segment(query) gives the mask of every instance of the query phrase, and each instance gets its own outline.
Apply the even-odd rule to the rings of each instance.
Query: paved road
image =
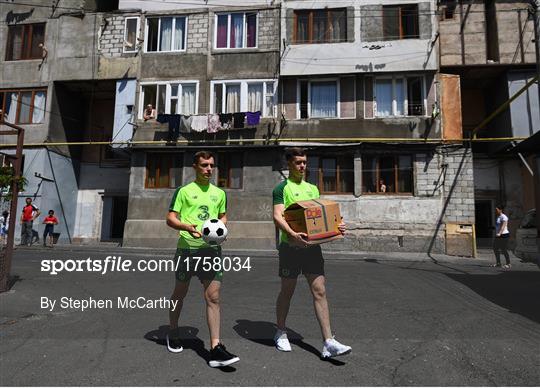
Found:
[[[0,385],[315,385],[491,385],[538,385],[540,378],[540,272],[535,265],[515,262],[510,272],[490,268],[487,260],[458,259],[440,256],[437,263],[422,257],[375,254],[353,255],[333,255],[326,263],[328,293],[336,338],[353,347],[353,354],[331,362],[319,360],[321,340],[305,280],[299,283],[292,305],[288,325],[293,335],[293,353],[279,353],[272,347],[274,303],[279,284],[275,257],[251,257],[251,271],[229,272],[225,277],[222,296],[222,338],[227,347],[241,357],[241,362],[230,368],[212,369],[206,366],[208,335],[199,283],[193,280],[180,323],[186,349],[180,354],[168,353],[162,342],[167,324],[167,311],[162,309],[95,309],[82,312],[74,308],[56,308],[51,312],[40,308],[40,297],[55,299],[62,297],[115,299],[120,296],[156,299],[169,296],[173,282],[172,274],[164,272],[118,272],[102,275],[86,272],[63,273],[53,276],[40,271],[41,259],[102,259],[111,254],[134,260],[163,257],[157,252],[120,249],[75,249],[69,250],[20,249],[16,251],[12,274],[19,276],[11,291],[0,295]]]

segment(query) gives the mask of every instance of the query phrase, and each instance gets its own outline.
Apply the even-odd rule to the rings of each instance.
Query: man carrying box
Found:
[[[307,280],[313,297],[315,311],[321,330],[323,341],[322,359],[351,353],[351,347],[342,344],[333,338],[330,323],[329,311],[325,288],[324,263],[320,245],[308,245],[306,233],[295,232],[287,223],[284,217],[284,211],[290,205],[298,201],[318,199],[319,193],[318,188],[304,180],[307,162],[306,152],[302,148],[292,147],[285,152],[289,170],[289,178],[276,186],[273,191],[273,221],[280,230],[279,259],[279,275],[281,279],[281,289],[277,299],[276,306],[277,325],[278,329],[274,338],[277,350],[291,352],[291,347],[287,337],[285,321],[289,310],[291,300],[295,290],[298,274],[303,273]],[[345,233],[345,225],[342,221],[339,226],[340,233]]]

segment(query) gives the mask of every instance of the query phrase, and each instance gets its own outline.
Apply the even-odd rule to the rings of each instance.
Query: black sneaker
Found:
[[[183,347],[181,346],[180,341],[178,338],[170,338],[168,333],[166,337],[167,348],[169,351],[175,353],[179,353],[183,351]]]
[[[217,367],[222,367],[230,365],[239,361],[239,357],[228,352],[223,344],[219,343],[217,346],[210,350],[210,357],[209,366],[214,368]]]

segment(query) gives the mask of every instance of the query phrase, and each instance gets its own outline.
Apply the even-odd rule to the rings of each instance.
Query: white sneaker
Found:
[[[166,339],[167,349],[171,352],[175,353],[179,353],[183,351],[183,348],[180,343],[179,339],[169,337],[169,334],[167,334]]]
[[[351,352],[352,348],[348,346],[342,344],[333,338],[324,341],[323,349],[321,353],[321,358],[328,358],[347,354]]]
[[[283,331],[278,329],[274,337],[275,344],[277,349],[284,352],[288,352],[292,351],[290,343],[288,339],[286,331]]]

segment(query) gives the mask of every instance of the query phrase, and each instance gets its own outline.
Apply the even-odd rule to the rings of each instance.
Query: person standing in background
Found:
[[[506,264],[502,266],[502,268],[508,269],[511,268],[510,260],[508,250],[508,244],[510,235],[508,227],[508,217],[504,213],[504,205],[497,205],[496,208],[496,235],[494,239],[493,248],[495,255],[496,263],[491,266],[496,267],[501,267],[500,256],[501,252],[504,256],[506,261]]]

